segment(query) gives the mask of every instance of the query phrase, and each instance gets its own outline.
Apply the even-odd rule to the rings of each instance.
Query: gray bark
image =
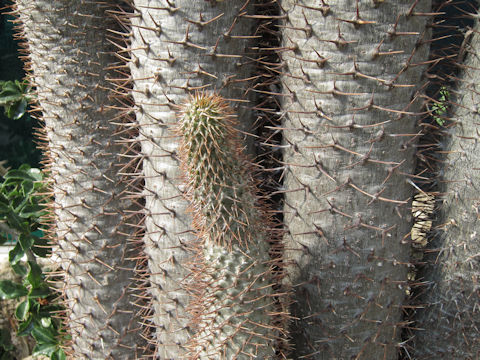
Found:
[[[115,1],[63,0],[17,0],[19,16],[24,26],[24,34],[29,47],[33,83],[38,91],[38,102],[43,112],[47,144],[48,168],[51,172],[50,183],[54,198],[54,237],[59,246],[58,254],[64,271],[64,293],[67,309],[66,319],[72,338],[72,356],[76,359],[135,359],[145,344],[139,334],[139,326],[130,294],[135,261],[130,260],[129,242],[131,230],[125,223],[124,214],[134,209],[128,200],[123,199],[124,186],[118,173],[119,154],[122,150],[115,126],[111,121],[117,113],[108,107],[115,104],[109,97],[106,67],[116,59],[111,54],[112,49],[107,40],[107,28],[114,26],[105,13],[108,8],[116,5]]]
[[[479,166],[480,162],[479,133],[480,117],[478,111],[480,100],[480,61],[478,55],[480,47],[479,25],[477,20],[471,43],[466,46],[467,57],[464,63],[460,64],[461,74],[456,87],[451,92],[451,118],[453,122],[445,133],[445,154],[443,176],[440,180],[440,193],[439,212],[434,240],[429,249],[430,255],[425,259],[427,263],[422,272],[422,279],[426,284],[419,299],[416,328],[421,329],[415,333],[413,348],[415,359],[477,359],[480,355],[480,289],[479,285],[480,271],[479,259],[480,253],[479,187],[480,181]]]
[[[179,141],[171,129],[176,124],[175,107],[188,99],[187,95],[198,90],[216,91],[225,98],[231,100],[243,129],[250,129],[252,121],[246,91],[252,71],[253,62],[246,57],[253,30],[253,20],[247,17],[252,7],[252,2],[227,1],[223,3],[186,0],[134,0],[135,13],[132,19],[131,56],[130,68],[134,85],[133,94],[140,133],[138,140],[142,146],[146,225],[145,247],[148,256],[151,285],[150,294],[154,311],[151,321],[156,330],[156,337],[151,341],[157,345],[157,355],[164,359],[179,359],[186,355],[186,345],[192,332],[187,307],[189,303],[188,295],[182,284],[189,275],[186,266],[192,255],[187,250],[187,244],[193,241],[192,218],[187,211],[188,203],[183,197],[184,188],[179,169],[176,153]]]
[[[283,48],[281,55],[285,66],[282,76],[283,87],[285,191],[286,261],[289,265],[288,277],[295,290],[292,314],[296,319],[292,331],[295,358],[324,359],[396,359],[402,325],[402,302],[405,296],[410,245],[402,240],[410,231],[408,201],[412,193],[404,175],[413,173],[413,144],[415,140],[415,118],[421,107],[415,95],[421,85],[422,63],[427,59],[429,47],[425,13],[430,11],[431,1],[396,0],[392,1],[344,1],[280,0],[286,18],[282,24]]]

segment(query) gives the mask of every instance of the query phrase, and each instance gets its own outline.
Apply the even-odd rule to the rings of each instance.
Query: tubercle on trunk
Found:
[[[286,347],[287,302],[288,292],[280,288],[280,259],[270,256],[281,244],[269,232],[271,223],[257,190],[250,165],[242,151],[234,116],[225,101],[215,94],[197,93],[182,107],[179,116],[178,133],[182,136],[179,155],[187,186],[186,196],[190,202],[194,218],[194,227],[198,236],[198,241],[191,245],[195,255],[191,265],[192,277],[185,285],[194,299],[190,307],[195,334],[190,341],[190,358],[195,359],[273,359],[277,356],[282,356]]]

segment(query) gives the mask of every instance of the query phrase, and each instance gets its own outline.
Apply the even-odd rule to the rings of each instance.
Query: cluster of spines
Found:
[[[178,131],[182,137],[182,144],[180,150],[183,171],[186,175],[188,189],[186,193],[192,204],[191,208],[195,217],[195,228],[204,231],[206,238],[211,243],[229,247],[234,243],[247,247],[254,233],[251,228],[256,225],[251,223],[257,213],[255,205],[253,181],[248,170],[248,165],[241,152],[241,148],[233,126],[233,115],[224,101],[219,96],[198,93],[182,109]]]
[[[193,324],[196,332],[190,342],[191,357],[201,359],[254,359],[275,358],[276,346],[286,337],[286,330],[282,327],[287,314],[279,297],[278,286],[280,280],[276,271],[278,259],[271,258],[271,249],[280,246],[269,234],[270,222],[258,193],[249,163],[243,155],[234,118],[225,101],[217,95],[197,93],[181,108],[178,132],[181,136],[180,158],[188,189],[186,195],[191,203],[191,210],[194,214],[194,227],[199,237],[194,249],[196,256],[192,264],[192,278],[186,285],[194,299],[191,305]]]

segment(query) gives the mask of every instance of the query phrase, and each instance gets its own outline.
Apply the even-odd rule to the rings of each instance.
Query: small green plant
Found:
[[[444,126],[446,120],[441,117],[446,113],[448,109],[448,105],[449,93],[446,87],[442,85],[439,92],[439,96],[438,100],[434,102],[431,108],[429,108],[434,120],[441,126]]]
[[[62,310],[61,306],[55,303],[56,295],[49,287],[45,280],[45,276],[36,260],[39,257],[46,257],[50,251],[49,243],[44,239],[41,227],[41,218],[46,215],[45,198],[38,193],[45,192],[42,172],[25,164],[18,169],[10,170],[3,176],[4,180],[0,187],[0,244],[16,241],[14,248],[9,252],[9,262],[14,271],[24,279],[21,283],[8,280],[0,280],[0,299],[18,299],[20,302],[16,309],[15,315],[19,322],[17,336],[24,336],[30,335],[36,340],[36,345],[33,351],[33,355],[46,355],[55,360],[67,358],[60,345],[61,337],[60,322],[54,318],[55,314]],[[26,257],[26,262],[21,260]]]
[[[21,81],[15,80],[13,81],[0,81],[0,105],[4,107],[5,114],[8,118],[16,120],[22,118],[25,113],[27,109],[28,103],[30,99],[30,85],[25,81]]]

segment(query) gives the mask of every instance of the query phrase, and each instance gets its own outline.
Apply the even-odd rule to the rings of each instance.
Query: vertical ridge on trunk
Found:
[[[134,359],[142,354],[145,343],[139,334],[139,321],[136,317],[130,294],[136,261],[129,260],[132,254],[130,227],[125,224],[125,216],[136,207],[124,197],[125,186],[117,172],[122,146],[117,143],[120,139],[114,120],[118,113],[112,108],[115,103],[110,97],[107,68],[115,59],[112,54],[113,49],[107,40],[107,29],[115,27],[105,11],[116,6],[116,1],[62,0],[17,0],[17,10],[25,38],[32,81],[36,87],[39,104],[43,113],[49,159],[50,183],[54,199],[55,235],[59,248],[56,253],[63,266],[65,282],[63,291],[67,308],[66,321],[70,332],[72,357],[94,359]]]
[[[176,123],[175,106],[186,100],[188,93],[199,90],[215,90],[223,97],[232,101],[239,116],[240,127],[249,132],[252,123],[249,99],[245,94],[251,81],[253,60],[249,59],[247,51],[253,39],[254,19],[248,17],[253,7],[253,1],[227,2],[179,0],[133,0],[135,12],[131,19],[132,26],[130,67],[134,86],[132,93],[135,102],[137,119],[140,129],[139,141],[142,147],[146,223],[145,250],[148,256],[151,285],[150,294],[155,312],[149,321],[156,329],[156,338],[151,341],[156,344],[158,356],[164,359],[179,359],[187,355],[186,345],[191,334],[187,309],[189,300],[182,283],[190,276],[186,266],[192,254],[187,251],[187,244],[194,240],[190,216],[187,212],[187,202],[183,197],[184,190],[176,156],[178,140],[171,127]]]
[[[284,219],[288,232],[284,238],[286,250],[285,260],[291,264],[288,274],[289,280],[295,288],[295,304],[291,313],[296,319],[292,333],[296,356],[317,359],[395,359],[400,343],[402,302],[404,298],[409,258],[409,244],[403,241],[410,228],[408,202],[412,194],[404,176],[413,173],[413,143],[415,139],[415,116],[421,108],[416,94],[421,88],[422,65],[428,57],[428,33],[426,25],[431,6],[430,1],[343,1],[279,0],[285,17],[281,26],[283,41],[281,55],[285,66],[281,75],[283,85],[285,193]]]
[[[451,114],[446,115],[444,135],[446,143],[442,145],[443,167],[439,181],[440,199],[437,223],[435,229],[436,234],[425,256],[425,265],[421,273],[424,286],[419,292],[417,300],[415,335],[413,343],[413,355],[415,359],[477,359],[480,355],[480,291],[479,287],[480,269],[478,258],[480,251],[479,192],[477,187],[480,182],[479,123],[478,105],[480,101],[480,62],[478,56],[480,49],[479,23],[477,18],[473,29],[467,31],[465,41],[459,49],[460,53],[456,60],[463,61],[462,50],[466,61],[458,64],[460,71],[455,87],[449,91]]]

